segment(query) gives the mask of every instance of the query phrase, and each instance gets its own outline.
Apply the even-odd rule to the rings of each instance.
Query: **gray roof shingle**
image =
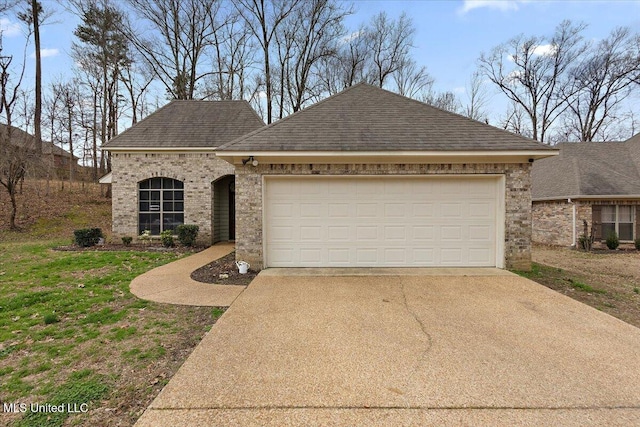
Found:
[[[219,151],[430,151],[474,151],[553,150],[547,146],[530,139],[466,118],[364,83],[351,87],[310,107],[242,137],[220,147]]]
[[[561,150],[558,156],[536,160],[532,170],[532,199],[556,199],[585,196],[617,196],[640,195],[640,141],[629,140],[625,142],[595,142],[563,143],[555,146]]]
[[[22,147],[27,145],[27,148],[35,150],[35,137],[22,129],[12,126],[12,139],[11,144]],[[48,141],[42,140],[42,152],[47,155],[52,154],[55,156],[59,156],[69,158],[69,152]],[[5,139],[9,127],[5,124],[0,124],[0,134]],[[80,159],[74,155],[74,160]]]
[[[217,147],[265,125],[260,118],[246,101],[214,101],[174,100],[112,139],[103,146],[107,149],[116,148],[182,148]]]

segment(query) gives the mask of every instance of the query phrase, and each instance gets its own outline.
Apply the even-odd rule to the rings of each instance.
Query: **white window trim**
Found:
[[[632,221],[631,219],[632,229],[632,240],[626,240],[620,239],[621,242],[633,242],[637,237],[636,222],[635,217],[636,219],[636,210],[637,206],[633,205],[621,205],[615,204],[617,205],[603,205],[603,207],[615,207],[615,215],[614,226],[615,232],[619,238],[620,234],[619,229],[620,222],[619,217],[620,219],[619,208],[622,206],[631,206],[631,215]],[[610,222],[601,221],[602,224],[610,224]],[[608,237],[603,235],[603,240]]]

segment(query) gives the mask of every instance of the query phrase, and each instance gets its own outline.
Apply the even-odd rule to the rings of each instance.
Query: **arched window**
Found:
[[[150,230],[152,235],[158,235],[165,230],[173,230],[179,225],[184,224],[184,197],[183,182],[174,179],[157,177],[148,179],[139,183],[139,234],[141,234],[146,230]]]

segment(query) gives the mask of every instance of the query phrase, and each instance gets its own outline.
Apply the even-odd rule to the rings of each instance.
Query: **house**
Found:
[[[354,266],[473,266],[526,269],[530,267],[531,229],[531,166],[534,161],[558,153],[543,144],[366,84],[359,84],[266,127],[245,101],[173,101],[113,139],[105,146],[112,158],[113,226],[114,236],[135,236],[148,229],[155,235],[183,223],[199,225],[201,242],[236,241],[236,258],[249,262],[253,268],[277,267]]]
[[[81,167],[76,163],[79,159],[76,155],[71,156],[69,152],[48,141],[42,140],[42,153],[44,159],[49,159],[52,163],[53,169],[59,177],[68,176],[71,160],[73,164],[74,171],[78,171]],[[18,149],[25,149],[35,155],[35,137],[27,132],[17,127],[11,126],[11,139],[10,144]],[[0,134],[5,140],[9,127],[5,124],[0,124]],[[39,169],[35,175],[43,175]]]
[[[216,149],[217,156],[235,169],[236,257],[257,268],[274,267],[471,266],[530,269],[531,229],[531,166],[535,160],[558,154],[556,150],[537,142],[366,84],[359,84],[275,123],[259,128]]]
[[[533,233],[532,237],[534,242],[551,245],[570,246],[576,245],[580,236],[585,234],[584,224],[586,220],[588,236],[592,234],[597,241],[602,241],[611,233],[616,231],[621,242],[630,242],[640,237],[640,134],[624,142],[595,142],[563,143],[555,146],[561,150],[558,156],[544,159],[534,163],[532,174],[533,185],[532,196]]]
[[[246,101],[221,101],[217,102],[177,100],[168,104],[109,141],[103,148],[111,153],[112,172],[110,178],[105,181],[112,184],[112,224],[114,236],[136,236],[147,230],[156,235],[165,230],[172,230],[179,224],[197,224],[200,230],[199,240],[207,244],[235,239],[234,167],[216,157],[213,149],[265,125]]]

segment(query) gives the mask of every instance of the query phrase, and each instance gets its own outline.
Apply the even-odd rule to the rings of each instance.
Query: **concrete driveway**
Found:
[[[245,425],[473,425],[640,425],[640,330],[533,282],[499,270],[452,270],[446,275],[396,275],[354,276],[304,276],[294,270],[266,270],[248,287],[220,319],[140,419],[137,426]]]

